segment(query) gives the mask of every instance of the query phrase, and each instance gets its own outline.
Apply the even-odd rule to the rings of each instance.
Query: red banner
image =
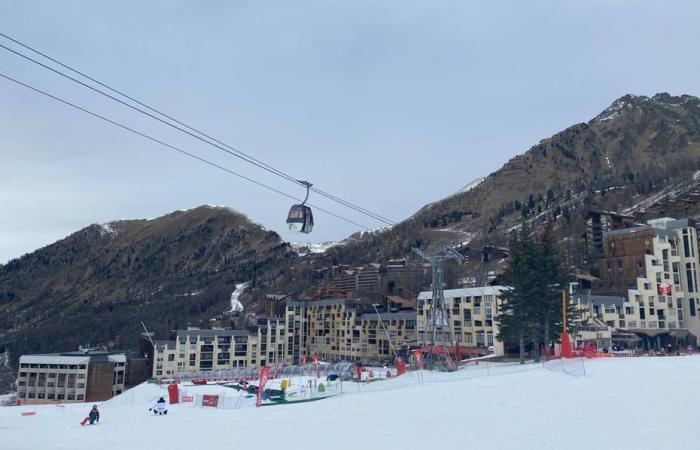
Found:
[[[661,295],[671,295],[672,291],[672,287],[671,284],[667,283],[662,283],[658,285],[658,294]]]
[[[182,395],[181,398],[181,402],[184,403],[192,403],[193,401],[193,396],[189,395]]]
[[[317,375],[317,379],[320,378],[320,367],[318,357],[315,353],[312,356],[313,363],[315,364],[316,368]]]
[[[362,368],[358,366],[359,367],[354,367],[353,370],[354,373],[357,381],[361,381],[362,375]]]
[[[264,390],[264,387],[269,378],[270,367],[264,367],[260,373],[260,377],[258,387],[257,396],[256,407],[260,407],[262,400],[262,394]]]
[[[399,376],[405,373],[406,371],[406,365],[401,358],[402,357],[397,357],[395,363],[395,364],[397,371],[397,376]]]
[[[202,397],[202,406],[211,407],[217,407],[218,405],[219,396],[218,395],[214,395],[204,394]]]

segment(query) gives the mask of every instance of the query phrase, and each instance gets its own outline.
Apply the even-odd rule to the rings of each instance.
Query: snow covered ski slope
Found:
[[[692,449],[700,446],[697,430],[700,399],[700,356],[653,358],[609,358],[586,362],[586,376],[571,376],[536,365],[499,370],[495,364],[487,373],[484,366],[448,374],[424,374],[422,383],[416,373],[391,380],[361,385],[345,382],[343,395],[315,402],[269,408],[253,408],[254,399],[246,398],[234,409],[195,408],[183,405],[170,405],[168,416],[150,416],[147,410],[165,390],[156,385],[142,385],[102,405],[99,425],[81,427],[79,423],[89,410],[89,405],[0,407],[0,450],[97,448],[101,450],[225,448],[252,449],[262,447],[293,449],[433,449],[438,445],[447,448],[534,449],[588,450],[597,449]],[[203,386],[186,390],[236,395],[221,387]],[[21,416],[21,411],[36,411],[36,416]]]

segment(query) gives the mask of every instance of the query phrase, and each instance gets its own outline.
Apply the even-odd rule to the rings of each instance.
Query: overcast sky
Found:
[[[435,1],[214,1],[24,2],[0,0],[0,30],[139,98],[300,179],[309,179],[320,188],[395,220],[403,219],[427,203],[451,194],[474,179],[488,174],[542,139],[574,123],[588,120],[625,93],[649,95],[659,92],[700,94],[700,1]],[[284,231],[290,200],[175,153],[0,79],[0,263],[50,243],[87,225],[123,218],[152,218],[174,210],[209,204],[231,206],[289,240],[301,239]],[[303,196],[301,189],[118,106],[0,49],[0,71],[83,105],[289,193]],[[342,239],[358,228],[317,211],[312,242]],[[311,201],[372,228],[381,224],[313,196]]]

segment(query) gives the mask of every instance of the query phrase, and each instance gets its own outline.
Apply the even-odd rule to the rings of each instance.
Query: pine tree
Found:
[[[499,306],[499,317],[500,327],[497,340],[507,343],[518,342],[520,363],[524,365],[525,353],[525,343],[527,338],[531,337],[534,326],[536,324],[532,299],[536,296],[537,280],[533,275],[536,269],[533,265],[536,248],[531,238],[529,228],[524,224],[518,233],[514,233],[510,243],[511,251],[509,264],[504,273],[504,282],[508,287],[501,295],[501,302]]]
[[[561,296],[562,290],[567,289],[570,276],[558,247],[558,244],[554,235],[551,224],[548,224],[538,239],[538,267],[537,276],[540,280],[541,292],[541,303],[540,311],[543,330],[543,344],[547,347],[552,340],[552,335],[557,336],[562,332],[562,307]]]
[[[548,346],[562,331],[562,315],[561,292],[568,287],[569,274],[559,250],[551,226],[548,226],[535,242],[532,237],[530,229],[524,224],[519,233],[514,233],[511,242],[511,256],[504,275],[504,282],[508,287],[502,294],[499,309],[500,332],[497,338],[501,341],[508,343],[519,342],[520,362],[524,364],[525,342],[531,342],[536,360],[538,358],[540,345]]]

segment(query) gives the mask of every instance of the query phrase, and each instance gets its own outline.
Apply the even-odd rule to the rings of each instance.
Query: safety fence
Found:
[[[542,367],[550,371],[561,372],[564,374],[575,377],[586,377],[585,357],[575,357],[573,358],[557,358],[542,362]]]
[[[341,378],[350,380],[353,376],[353,370],[358,364],[345,362],[331,364],[321,363],[317,364],[313,363],[276,367],[271,368],[270,373],[270,378],[275,378],[301,376],[314,376],[325,377],[329,375],[336,375]],[[250,381],[259,379],[261,368],[234,368],[228,369],[206,371],[180,372],[173,377],[173,381],[182,381],[195,383],[202,382],[226,382],[244,380]]]
[[[506,362],[494,362],[483,360],[476,360],[462,364],[458,371],[446,372],[423,370],[411,370],[400,376],[389,379],[381,379],[363,382],[347,382],[343,385],[346,394],[358,394],[406,388],[410,386],[417,386],[425,384],[458,382],[466,380],[515,374],[535,370],[541,370],[541,365],[530,362],[525,364]]]

